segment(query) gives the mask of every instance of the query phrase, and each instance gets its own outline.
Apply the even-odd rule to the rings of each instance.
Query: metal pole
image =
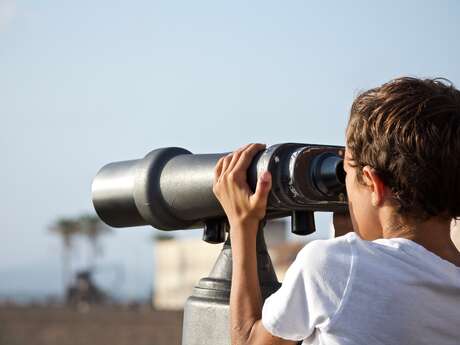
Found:
[[[183,330],[182,337],[182,345],[231,345],[230,335],[229,304],[232,273],[232,255],[229,235],[221,252],[209,276],[201,279],[186,302],[184,310]],[[258,232],[256,242],[258,274],[263,301],[280,287],[269,255],[267,250],[263,232],[263,224]]]

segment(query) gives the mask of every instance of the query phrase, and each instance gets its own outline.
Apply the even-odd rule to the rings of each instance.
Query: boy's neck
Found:
[[[450,225],[451,221],[443,218],[433,217],[428,220],[421,222],[416,222],[404,221],[401,217],[395,216],[390,217],[386,217],[386,221],[382,222],[382,238],[396,238],[396,237],[409,239],[421,245],[428,250],[440,257],[460,267],[460,254],[450,237]]]

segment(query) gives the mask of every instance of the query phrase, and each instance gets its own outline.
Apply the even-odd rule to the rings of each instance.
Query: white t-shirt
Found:
[[[281,288],[264,302],[261,322],[269,332],[281,338],[298,341],[303,340],[302,344],[351,345],[424,345],[460,345],[460,268],[437,256],[411,240],[399,238],[364,241],[353,233],[333,239],[313,241],[303,248],[287,272]]]

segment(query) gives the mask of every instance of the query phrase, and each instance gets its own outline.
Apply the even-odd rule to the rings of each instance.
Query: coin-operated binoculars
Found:
[[[230,345],[230,338],[228,314],[232,264],[230,240],[225,241],[228,224],[225,214],[212,190],[214,168],[218,159],[227,154],[194,154],[182,148],[171,147],[153,150],[142,159],[111,163],[103,167],[94,178],[92,189],[93,204],[99,217],[107,224],[114,227],[125,227],[149,225],[161,230],[174,230],[204,228],[203,239],[211,243],[226,242],[209,276],[200,280],[185,305],[182,345]],[[305,235],[315,231],[313,211],[344,212],[348,209],[344,182],[345,176],[343,165],[344,148],[338,146],[286,143],[271,146],[257,154],[248,169],[247,177],[249,186],[254,190],[259,176],[268,169],[272,175],[272,186],[268,200],[266,218],[270,219],[291,216],[291,229],[294,234]],[[259,231],[257,241],[258,274],[264,299],[278,289],[279,285],[266,249],[263,232]]]

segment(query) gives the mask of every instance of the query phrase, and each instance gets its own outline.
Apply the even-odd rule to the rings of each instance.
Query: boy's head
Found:
[[[355,182],[364,186],[369,185],[374,175],[383,185],[381,191],[394,210],[405,219],[416,221],[424,221],[434,217],[442,217],[448,219],[460,217],[460,93],[445,79],[420,79],[404,77],[393,80],[383,85],[360,94],[353,103],[346,134],[348,168],[353,170]],[[356,201],[359,205],[350,205],[350,209],[359,207],[364,212],[372,211],[363,204],[375,204],[374,196],[370,193],[366,200]],[[351,204],[354,196],[350,180],[347,185]]]

